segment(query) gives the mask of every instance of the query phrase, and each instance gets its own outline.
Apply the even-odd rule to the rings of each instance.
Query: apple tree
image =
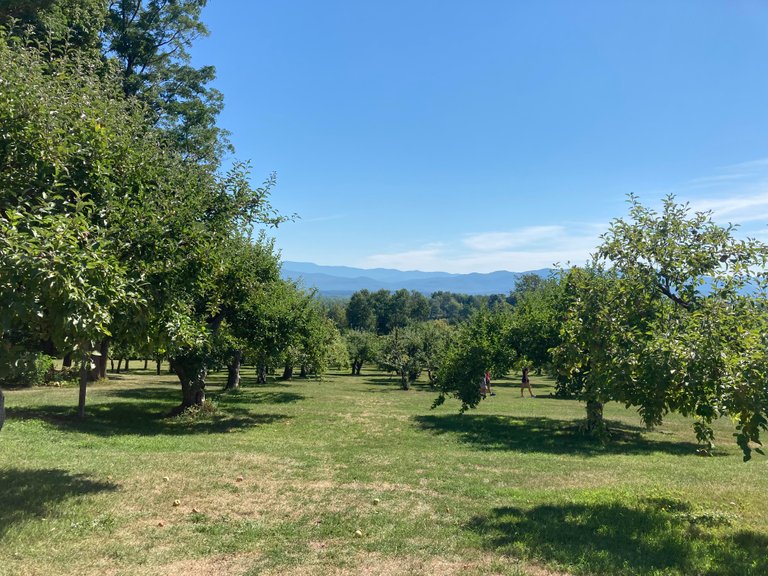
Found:
[[[768,426],[768,390],[766,386],[766,263],[768,248],[758,240],[736,238],[737,227],[716,225],[710,212],[691,212],[689,205],[676,203],[672,196],[665,199],[661,213],[642,206],[635,197],[630,197],[630,218],[615,220],[605,235],[592,268],[569,273],[566,290],[570,305],[562,330],[563,342],[555,351],[560,378],[588,403],[589,426],[599,429],[600,415],[595,410],[604,402],[612,399],[637,408],[646,425],[658,425],[666,413],[675,412],[694,417],[698,441],[712,444],[714,438],[710,423],[724,415],[734,419],[736,439],[747,460]]]

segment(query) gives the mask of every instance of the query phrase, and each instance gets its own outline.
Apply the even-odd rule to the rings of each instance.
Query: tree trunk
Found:
[[[78,412],[78,416],[81,420],[85,418],[85,409],[87,386],[89,378],[90,354],[85,353],[81,359],[80,372],[79,389]]]
[[[593,399],[588,399],[586,405],[587,418],[586,425],[586,430],[591,434],[595,434],[599,435],[605,432],[605,425],[603,417],[603,403]]]
[[[292,379],[293,371],[293,366],[289,364],[286,364],[281,380],[288,380]]]
[[[111,367],[110,369],[113,373],[115,370],[114,359],[112,358],[110,358],[110,365]]]
[[[236,351],[233,355],[233,357],[228,365],[228,377],[225,389],[234,389],[239,388],[240,382],[240,373],[242,357],[242,353],[240,351]]]
[[[125,371],[127,372],[129,369],[129,359],[130,358],[126,357],[125,362]]]
[[[121,372],[122,360],[123,360],[122,358],[118,358],[117,370],[115,371],[119,374]]]
[[[300,378],[307,378],[308,376],[308,374],[307,369],[305,365],[302,365],[300,369]]]
[[[401,388],[406,391],[410,389],[410,387],[408,379],[407,371],[403,369],[404,370],[400,370]]]
[[[171,360],[171,365],[180,381],[182,389],[182,402],[178,410],[180,412],[192,406],[202,406],[205,400],[205,381],[207,374],[207,368],[201,361],[177,358]]]
[[[5,419],[4,398],[4,396],[2,391],[0,388],[0,430],[2,429]]]
[[[72,364],[72,360],[71,353],[70,355],[69,353],[64,356],[62,366],[64,368],[71,368]]]
[[[95,363],[96,363],[98,379],[105,379],[107,376],[107,362],[109,351],[109,340],[105,338],[101,341],[99,353],[100,351],[101,356],[95,358]]]
[[[146,357],[144,360],[144,369],[145,371],[148,370],[148,360]]]
[[[159,376],[161,373],[161,365],[162,361],[160,357],[157,357],[156,360],[156,374]]]
[[[267,369],[266,365],[262,364],[258,366],[258,373],[257,380],[258,384],[266,384],[267,382]]]

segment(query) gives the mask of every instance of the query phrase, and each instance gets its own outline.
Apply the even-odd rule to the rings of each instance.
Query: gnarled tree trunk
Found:
[[[586,410],[587,414],[586,429],[588,433],[599,435],[603,434],[605,431],[605,423],[603,417],[603,403],[593,399],[588,399],[586,403]]]
[[[242,354],[240,351],[236,351],[227,366],[228,370],[228,376],[226,385],[226,389],[234,389],[239,387],[240,383],[240,371],[242,358]]]
[[[182,389],[182,403],[179,408],[179,412],[193,406],[202,406],[205,400],[205,380],[207,376],[207,367],[200,361],[176,358],[171,360],[171,366],[178,377],[180,381]]]

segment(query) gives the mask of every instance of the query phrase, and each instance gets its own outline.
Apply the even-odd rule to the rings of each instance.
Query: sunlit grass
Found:
[[[213,375],[208,391],[215,408],[192,417],[167,417],[181,397],[174,377],[141,372],[118,375],[89,389],[87,421],[73,417],[78,395],[73,387],[7,391],[8,422],[0,435],[0,573],[12,575],[55,574],[518,574],[761,575],[768,573],[767,459],[743,463],[727,422],[718,423],[718,449],[713,457],[698,456],[689,422],[675,416],[653,432],[644,430],[637,415],[618,406],[607,406],[615,440],[605,446],[579,434],[583,405],[548,397],[551,382],[533,378],[537,399],[520,398],[515,377],[494,383],[497,396],[485,400],[478,409],[459,416],[456,403],[429,410],[435,394],[423,383],[406,393],[386,374],[369,372],[358,378],[332,373],[322,381],[298,380],[259,386],[248,376],[241,391],[222,392],[223,375]]]

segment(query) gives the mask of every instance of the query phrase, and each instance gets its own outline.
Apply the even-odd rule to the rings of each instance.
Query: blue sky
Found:
[[[742,234],[768,240],[768,5],[762,1],[653,0],[636,1],[390,0],[211,0],[202,15],[212,34],[194,45],[193,63],[214,65],[226,104],[219,123],[231,131],[238,158],[251,160],[256,185],[274,170],[279,178],[271,200],[283,214],[297,213],[301,219],[282,225],[275,234],[283,259],[323,264],[455,272],[525,271],[567,262],[583,264],[612,219],[627,215],[626,194],[635,192],[644,204],[654,206],[669,192],[696,209],[713,210],[716,221],[740,223]]]

